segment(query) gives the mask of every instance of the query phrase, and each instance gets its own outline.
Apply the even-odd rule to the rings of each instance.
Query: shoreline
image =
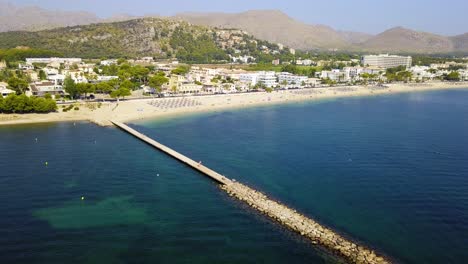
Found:
[[[312,101],[321,101],[329,99],[340,99],[352,97],[375,96],[428,91],[460,89],[468,89],[468,82],[449,83],[445,82],[430,82],[432,83],[388,84],[386,88],[371,86],[347,86],[276,91],[271,93],[264,92],[233,94],[160,98],[152,98],[109,103],[102,103],[100,108],[90,107],[89,103],[83,102],[79,104],[80,110],[78,111],[58,112],[46,114],[0,114],[0,126],[26,124],[81,121],[87,121],[102,126],[112,126],[109,120],[115,120],[121,122],[128,122],[141,121],[160,118],[164,119],[182,115],[222,111],[230,109],[239,109]]]

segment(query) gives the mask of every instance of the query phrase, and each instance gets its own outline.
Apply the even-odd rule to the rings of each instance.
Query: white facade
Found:
[[[55,83],[57,85],[62,85],[64,81],[65,77],[65,75],[60,74],[56,74],[54,75],[48,75],[47,80],[48,80]]]
[[[47,81],[49,82],[37,82],[30,85],[32,94],[38,96],[42,96],[48,93],[52,95],[58,94],[62,94],[64,93],[62,85],[58,85],[53,82]]]
[[[108,66],[112,65],[117,64],[117,60],[115,59],[112,59],[108,60],[102,60],[100,63],[100,65],[104,66]]]
[[[257,84],[258,80],[259,73],[247,73],[245,74],[240,74],[239,77],[239,81],[243,83],[245,83],[249,85],[254,86]]]
[[[436,77],[436,75],[432,73],[429,72],[430,68],[431,67],[423,66],[415,66],[410,69],[410,70],[412,73],[414,78],[417,79],[421,80],[424,79],[432,79]]]
[[[246,64],[250,62],[252,62],[256,60],[254,57],[250,56],[240,56],[236,57],[230,56],[232,61],[235,63],[242,63]]]
[[[110,81],[111,80],[118,79],[118,76],[97,76],[97,81],[100,82]]]
[[[362,57],[361,59],[361,63],[365,66],[375,67],[387,69],[385,68],[394,68],[399,66],[403,66],[407,68],[410,68],[412,64],[412,57],[408,56],[400,56],[394,55],[383,54],[379,55],[367,55]]]
[[[15,91],[8,89],[7,86],[8,86],[7,83],[1,82],[0,83],[0,96],[6,97],[7,96],[12,93],[15,93]]]
[[[26,63],[30,64],[35,63],[43,63],[47,64],[55,62],[61,63],[76,64],[74,63],[78,64],[82,62],[82,59],[80,58],[59,58],[54,57],[50,58],[26,58]]]
[[[328,79],[339,82],[346,81],[347,81],[346,73],[344,72],[342,72],[338,69],[333,69],[330,71],[323,71],[319,73],[317,73],[317,76],[322,79]]]
[[[308,77],[304,76],[300,76],[294,75],[290,73],[286,72],[283,72],[278,75],[278,80],[280,84],[282,84],[286,82],[289,85],[294,84],[298,86],[302,85],[302,83],[307,83],[308,79]]]
[[[273,87],[277,85],[277,79],[275,73],[276,72],[260,72],[258,76],[258,83],[260,83],[264,85],[269,88]]]
[[[24,70],[34,70],[34,66],[30,64],[19,64],[18,67],[19,69]]]
[[[203,87],[202,85],[198,85],[193,83],[182,83],[177,87],[177,91],[184,94],[197,94],[201,92]]]

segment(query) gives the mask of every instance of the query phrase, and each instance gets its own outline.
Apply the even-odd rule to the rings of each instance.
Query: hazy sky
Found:
[[[179,12],[191,11],[202,12],[237,12],[254,9],[278,9],[297,19],[308,23],[329,25],[335,29],[377,33],[395,26],[400,26],[447,35],[453,35],[468,32],[468,0],[447,0],[441,1],[429,0],[326,0],[241,0],[8,0],[16,4],[33,4],[49,9],[72,10],[83,10],[92,12],[102,17],[106,17],[116,13],[126,13],[134,15],[154,14],[167,15],[172,15]]]

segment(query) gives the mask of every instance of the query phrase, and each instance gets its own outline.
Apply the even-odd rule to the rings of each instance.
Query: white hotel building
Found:
[[[284,83],[285,82],[289,85],[294,84],[299,86],[303,84],[301,83],[307,83],[308,81],[308,77],[306,76],[300,76],[294,75],[290,73],[287,72],[283,72],[278,75],[278,80],[280,84]]]
[[[370,67],[376,67],[385,69],[390,68],[394,68],[400,66],[405,66],[407,69],[411,67],[412,63],[412,57],[408,56],[400,56],[394,55],[382,54],[380,55],[366,55],[361,58],[361,61],[362,65]]]
[[[276,72],[255,72],[257,73],[252,73],[240,74],[239,77],[239,81],[248,84],[252,86],[254,86],[259,83],[260,83],[270,88],[276,86],[277,84],[277,79],[275,73]]]

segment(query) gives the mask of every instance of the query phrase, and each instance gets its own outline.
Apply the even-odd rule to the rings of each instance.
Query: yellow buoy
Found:
[[[85,197],[83,196],[82,195],[81,200],[85,200]]]
[[[46,166],[48,166],[48,162],[46,160],[45,165]]]

